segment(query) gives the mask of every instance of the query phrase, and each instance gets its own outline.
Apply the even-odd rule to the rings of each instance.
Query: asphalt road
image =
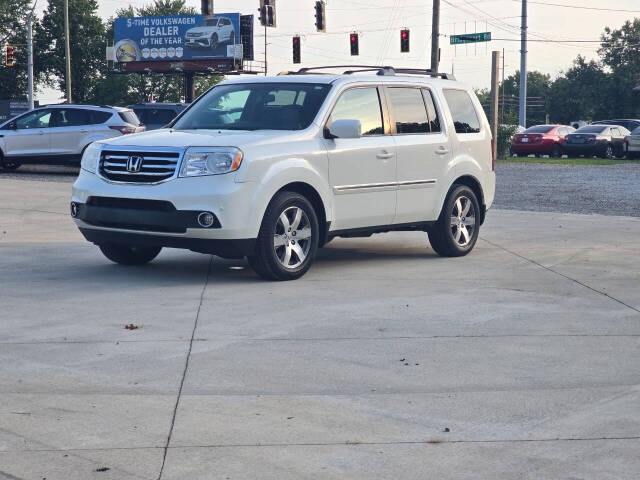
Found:
[[[640,475],[640,258],[638,251],[640,218],[499,210],[491,210],[476,249],[466,258],[446,259],[435,256],[422,232],[379,234],[369,239],[337,239],[321,251],[310,273],[294,283],[263,282],[241,261],[228,261],[184,251],[166,250],[149,266],[128,268],[112,264],[80,236],[68,215],[69,181],[46,182],[0,177],[0,480],[153,480],[270,479],[509,480],[569,479],[636,480]]]

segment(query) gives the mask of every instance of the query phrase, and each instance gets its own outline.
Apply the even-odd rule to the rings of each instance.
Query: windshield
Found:
[[[605,125],[590,125],[592,126],[588,126],[582,127],[575,131],[574,133],[600,133],[607,128],[609,127]]]
[[[553,129],[555,127],[551,126],[535,126],[527,129],[524,133],[547,133]]]
[[[303,130],[313,122],[332,85],[321,84],[257,83],[251,84],[220,85],[214,88],[189,109],[172,127],[179,130],[202,129],[235,130]]]

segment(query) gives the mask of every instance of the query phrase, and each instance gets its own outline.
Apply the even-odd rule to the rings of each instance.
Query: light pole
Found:
[[[33,69],[33,50],[32,27],[32,20],[33,10],[27,16],[26,22],[27,34],[27,53],[28,57],[27,62],[28,90],[28,101],[29,109],[34,109],[34,102]]]

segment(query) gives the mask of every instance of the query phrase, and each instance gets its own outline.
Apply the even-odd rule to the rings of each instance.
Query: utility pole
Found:
[[[185,98],[185,102],[189,103],[193,102],[195,95],[195,75],[193,71],[185,71],[184,74]],[[206,18],[213,18],[214,14],[214,0],[201,0],[201,14]]]
[[[268,43],[267,42],[267,27],[265,22],[264,33],[264,66],[265,71],[264,73],[266,77],[268,75],[267,48]]]
[[[436,73],[438,72],[439,56],[439,33],[440,11],[440,0],[433,0],[432,32],[432,39],[431,62],[431,70]]]
[[[64,18],[65,40],[65,50],[66,62],[65,77],[66,91],[67,103],[72,104],[71,81],[71,69],[70,46],[69,12],[69,0],[64,0]]]
[[[519,118],[519,125],[526,127],[527,89],[527,0],[522,0],[521,34],[521,55],[520,78]]]
[[[498,117],[499,85],[500,63],[500,51],[492,51],[491,87],[490,123],[493,141],[492,144],[492,150],[493,158],[495,159],[497,155],[498,139],[498,126],[499,122]]]
[[[33,109],[34,107],[33,66],[33,51],[32,28],[32,19],[33,11],[27,15],[26,23],[27,31],[27,53],[28,57],[27,62],[28,88],[28,101],[29,109]]]

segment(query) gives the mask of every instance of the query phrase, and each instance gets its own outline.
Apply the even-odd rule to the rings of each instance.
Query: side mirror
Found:
[[[16,130],[17,128],[17,124],[14,120],[7,125],[7,129]]]
[[[335,138],[352,139],[359,138],[363,135],[361,132],[362,128],[360,120],[350,119],[341,119],[333,122],[328,131],[330,138]]]

